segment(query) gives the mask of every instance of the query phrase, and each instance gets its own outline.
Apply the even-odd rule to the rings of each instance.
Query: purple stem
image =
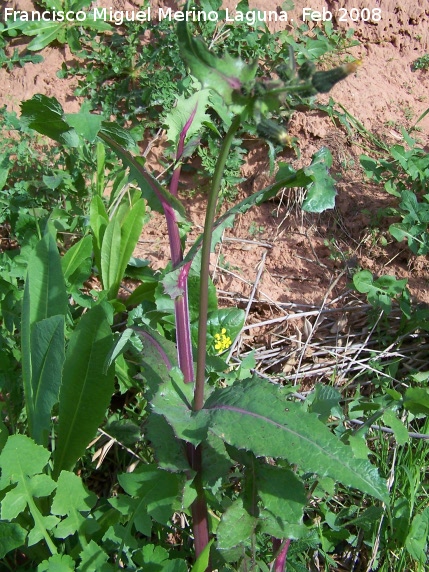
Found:
[[[189,317],[187,279],[191,265],[190,261],[180,269],[177,286],[183,290],[182,294],[175,299],[176,337],[179,365],[186,383],[194,382],[194,374]],[[188,443],[187,448],[188,459],[191,467],[196,472],[195,485],[197,492],[197,497],[191,506],[194,538],[195,554],[197,559],[209,541],[207,505],[203,488],[201,482],[201,469],[202,462],[201,449]],[[173,268],[177,267],[183,260],[183,255],[175,213],[169,204],[161,200],[166,218]],[[210,565],[205,571],[210,571]]]
[[[179,365],[184,377],[185,383],[192,383],[194,380],[194,372],[191,341],[187,289],[187,278],[191,264],[186,264],[180,271],[178,281],[178,286],[182,288],[183,294],[175,299],[176,339]],[[183,253],[181,245],[179,231],[174,210],[166,201],[162,200],[162,204],[166,219],[171,255],[171,259],[173,268],[177,268],[183,260]]]
[[[278,539],[273,538],[273,550],[275,553],[278,549],[278,553],[275,559],[273,568],[273,572],[285,572],[286,567],[286,563],[288,550],[290,546],[291,540],[287,539],[282,542]]]
[[[188,293],[187,280],[191,264],[192,263],[188,263],[181,268],[178,280],[178,286],[183,289],[183,294],[175,300],[176,337],[178,349],[179,366],[183,373],[185,383],[194,383],[194,378],[193,357],[192,352],[188,300]]]
[[[189,316],[187,280],[192,263],[188,263],[181,268],[178,279],[178,286],[184,292],[175,301],[176,336],[178,351],[179,365],[184,377],[184,381],[189,383],[194,381],[194,375]],[[196,447],[188,443],[187,452],[190,465],[196,473],[194,481],[197,493],[197,497],[191,506],[193,526],[195,554],[197,559],[209,541],[207,504],[201,480],[202,458],[202,452],[200,447]],[[170,240],[171,256],[173,268],[177,267],[183,260],[183,252],[181,246],[177,223],[174,211],[170,206],[163,204]],[[179,162],[173,173],[169,190],[172,195],[177,196],[181,167],[180,160],[183,154],[186,135],[194,119],[197,109],[196,105],[180,134],[175,161]],[[211,570],[210,565],[205,572]]]
[[[175,301],[176,337],[178,352],[179,365],[182,371],[185,383],[190,383],[194,382],[194,374],[189,317],[188,298],[187,280],[190,268],[190,262],[180,270],[178,281],[178,287],[184,291]],[[172,264],[173,268],[177,268],[183,260],[183,252],[175,213],[171,206],[165,201],[162,201],[163,208],[166,218],[169,237]],[[179,136],[179,140],[176,155],[176,160],[179,161],[183,153],[185,139],[188,131],[191,126],[197,110],[197,104],[193,110],[188,120],[185,124]],[[172,195],[177,196],[178,192],[178,187],[181,169],[180,163],[174,171],[169,190]]]

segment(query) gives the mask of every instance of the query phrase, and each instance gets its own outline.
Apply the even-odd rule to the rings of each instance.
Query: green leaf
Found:
[[[146,536],[150,537],[152,533],[152,521],[149,515],[147,514],[144,503],[137,498],[131,498],[130,496],[122,494],[110,499],[109,500],[109,504],[127,518],[128,523],[127,530],[123,531],[124,536],[130,533],[131,524],[133,524],[137,532]]]
[[[232,562],[238,560],[243,554],[245,549],[251,546],[257,523],[257,518],[249,514],[244,508],[242,499],[238,498],[229,506],[223,514],[218,526],[216,534],[217,540],[217,548],[227,562]]]
[[[62,470],[58,479],[56,493],[51,508],[51,513],[58,516],[66,517],[57,526],[55,532],[55,537],[64,539],[76,532],[80,532],[86,520],[81,513],[90,511],[95,505],[97,498],[95,494],[86,490],[83,484],[82,479],[73,473]]]
[[[164,566],[167,562],[169,558],[169,555],[166,549],[158,545],[147,544],[142,547],[141,554],[142,558],[139,560],[139,564],[142,565],[145,572],[160,572],[160,570],[164,570]]]
[[[187,127],[185,140],[189,139],[200,131],[204,123],[210,121],[210,116],[205,112],[209,104],[210,90],[200,90],[187,99],[183,96],[179,96],[175,106],[166,116],[163,122],[168,127],[167,132],[167,139],[177,145],[183,130]]]
[[[157,393],[152,401],[152,407],[154,412],[164,416],[173,428],[177,437],[197,445],[204,439],[207,429],[207,419],[203,414],[197,415],[192,411],[193,393],[193,386],[189,383],[184,383],[182,376],[177,375],[175,379],[169,379],[160,385]]]
[[[114,568],[107,565],[109,557],[102,547],[99,546],[94,540],[90,540],[83,550],[80,554],[81,562],[77,570],[79,572],[105,572],[108,570],[113,572]]]
[[[163,572],[186,572],[188,571],[188,567],[186,561],[179,559],[172,559],[167,562],[163,568]]]
[[[139,152],[139,148],[130,131],[122,127],[117,123],[113,122],[103,121],[99,134],[99,137],[114,149],[122,148],[122,152],[126,150],[132,152],[137,153]]]
[[[0,483],[1,490],[14,484],[3,497],[1,503],[1,520],[10,520],[19,516],[27,507],[33,519],[33,524],[27,541],[30,546],[43,538],[47,544],[51,554],[56,554],[57,550],[50,537],[48,529],[53,528],[58,521],[55,517],[44,517],[35,502],[34,498],[48,497],[56,487],[56,483],[47,475],[42,473],[49,460],[50,454],[44,447],[35,444],[34,441],[23,435],[12,435],[8,440],[0,455],[0,468],[2,472]]]
[[[239,97],[241,88],[251,85],[255,77],[257,66],[257,62],[247,65],[240,59],[234,59],[227,53],[222,59],[210,52],[202,39],[193,37],[186,22],[179,22],[177,28],[177,33],[181,55],[190,68],[191,72],[201,83],[204,88],[209,88],[215,90],[222,96],[226,103],[232,103],[234,99]]]
[[[183,477],[170,472],[164,471],[153,465],[139,466],[133,473],[126,473],[118,476],[118,482],[127,494],[140,500],[140,506],[139,511],[143,509],[150,517],[161,524],[167,525],[169,523],[174,511],[181,509],[180,498],[180,492],[182,488],[182,481]]]
[[[115,341],[114,346],[113,346],[106,362],[105,371],[113,363],[115,362],[119,355],[122,355],[129,341],[135,334],[134,330],[130,328],[126,328]]]
[[[427,546],[429,534],[429,508],[425,508],[423,511],[415,516],[411,524],[410,530],[406,539],[405,546],[411,556],[423,566],[427,561]]]
[[[64,349],[64,318],[68,310],[68,300],[61,265],[61,261],[54,238],[49,233],[38,242],[29,261],[23,299],[21,342],[24,392],[30,435],[35,437],[38,443],[47,445],[51,411],[52,407],[56,402],[61,377]],[[37,410],[41,405],[42,411]]]
[[[21,478],[23,479],[41,473],[48,462],[51,454],[44,447],[36,445],[33,440],[23,435],[13,435],[8,438],[7,442],[0,455],[0,467],[2,470],[0,481],[0,487],[3,489],[11,483],[19,483]],[[21,451],[20,455],[17,453]]]
[[[392,521],[391,519],[392,526],[393,538],[400,546],[404,546],[410,527],[410,515],[411,511],[410,504],[410,499],[402,496],[395,500],[392,509]]]
[[[406,389],[403,406],[409,411],[414,414],[420,414],[429,415],[429,387],[412,387]]]
[[[55,140],[65,145],[72,147],[78,147],[80,142],[77,132],[65,121],[63,108],[55,98],[50,98],[41,94],[36,94],[31,99],[21,103],[21,123]]]
[[[30,307],[28,316],[30,327],[36,322],[55,315],[67,315],[68,305],[68,299],[61,267],[61,260],[55,240],[51,234],[46,234],[37,244],[35,249],[32,255],[29,259],[27,275],[27,281],[29,282],[27,295],[29,298]]]
[[[2,191],[8,179],[9,171],[10,170],[9,165],[8,159],[3,156],[5,155],[1,155],[0,158],[0,191]]]
[[[319,383],[317,383],[315,387],[314,395],[311,396],[312,398],[309,410],[312,413],[317,413],[322,422],[326,423],[328,419],[334,412],[337,413],[339,409],[339,403],[341,399],[341,394],[336,388]]]
[[[126,305],[128,308],[142,304],[145,301],[154,302],[155,298],[155,291],[158,283],[157,283],[156,279],[150,279],[141,284],[130,294],[126,300]]]
[[[41,21],[29,22],[23,28],[23,32],[27,35],[37,37],[29,43],[27,47],[30,51],[37,51],[41,50],[59,37],[62,31],[65,27],[65,24],[54,21]]]
[[[85,265],[87,261],[91,261],[93,245],[92,247],[93,240],[91,236],[86,236],[80,240],[70,248],[67,251],[61,260],[62,268],[65,280],[72,284],[78,284],[77,276],[79,270]]]
[[[0,522],[0,558],[2,559],[11,551],[24,545],[27,533],[20,525],[16,523]]]
[[[146,435],[154,450],[155,458],[160,468],[174,472],[189,471],[189,463],[186,456],[186,450],[183,442],[178,440],[175,435],[172,428],[163,416],[151,413],[146,423]]]
[[[164,381],[169,379],[169,373],[173,366],[177,366],[177,349],[174,343],[166,339],[157,332],[148,328],[141,327],[134,329],[139,336],[143,344],[141,368],[142,376],[145,381],[147,386],[146,390],[147,400],[152,400],[153,396]]]
[[[51,425],[51,412],[53,407],[58,401],[59,391],[61,383],[65,349],[64,334],[64,315],[47,318],[34,324],[31,334],[32,385],[33,405],[35,413],[32,426],[31,435],[37,443],[47,446]]]
[[[396,440],[398,445],[402,445],[406,444],[409,440],[409,436],[408,431],[406,427],[397,416],[393,410],[389,409],[385,411],[382,418],[386,425],[392,429]]]
[[[308,413],[298,404],[288,401],[281,389],[259,378],[253,378],[226,388],[214,391],[205,404],[204,409],[210,416],[209,430],[234,447],[252,451],[257,456],[282,458],[293,464],[297,464],[305,471],[315,473],[320,476],[329,476],[347,486],[354,487],[388,503],[388,496],[385,483],[379,476],[376,469],[367,461],[354,458],[351,448],[345,445],[313,414]]]
[[[244,310],[237,308],[224,308],[209,313],[207,317],[207,350],[210,355],[216,355],[225,351],[230,347],[235,339],[241,331],[244,324],[245,316]],[[191,326],[191,330],[192,340],[195,346],[197,345],[198,335],[198,323],[194,322]],[[217,347],[219,340],[221,343],[221,347]]]
[[[225,444],[222,439],[210,433],[204,441],[202,445],[203,450],[202,457],[202,466],[201,475],[203,483],[207,485],[213,493],[216,488],[221,486],[222,481],[229,472],[233,463],[233,462],[227,452]]]
[[[67,349],[59,405],[58,439],[54,457],[54,474],[58,475],[64,469],[69,471],[84,452],[86,447],[95,434],[104,417],[114,389],[114,369],[112,365],[104,375],[104,365],[113,344],[113,338],[109,324],[110,306],[98,305],[91,309],[88,313],[84,314],[72,335]]]
[[[28,546],[32,546],[37,544],[41,541],[46,540],[47,531],[51,531],[55,527],[59,521],[57,517],[50,515],[45,516],[43,515],[38,516],[39,526],[34,527],[30,530],[27,538],[27,542]],[[56,547],[52,543],[52,553],[56,553]],[[47,475],[40,475],[48,479]]]
[[[100,196],[97,195],[93,197],[90,206],[90,224],[93,236],[93,245],[95,262],[100,273],[101,271],[101,250],[104,234],[108,224],[109,224],[109,218],[103,201]]]
[[[190,320],[192,321],[198,319],[199,313],[200,291],[200,273],[196,274],[191,270],[188,280],[188,290],[189,306]],[[216,287],[209,276],[208,291],[208,312],[216,311],[218,307]]]
[[[119,288],[115,289],[116,283],[116,279],[121,261],[121,225],[119,219],[115,216],[108,224],[104,233],[101,249],[101,276],[104,289],[108,291],[108,299],[115,298]]]
[[[333,209],[335,205],[335,200],[336,192],[334,184],[334,180],[330,175],[328,170],[332,165],[332,156],[330,152],[327,148],[323,148],[313,156],[311,165],[304,169],[304,174],[310,178],[312,182],[307,188],[307,193],[302,206],[302,209],[307,212],[312,212],[319,213],[329,209]]]
[[[374,280],[372,273],[367,270],[363,270],[353,274],[353,283],[357,291],[363,293],[367,294],[368,302],[376,308],[380,308],[387,313],[391,312],[393,298],[402,294],[406,287],[407,279],[398,280],[393,276],[386,275]]]
[[[181,219],[186,219],[186,214],[184,208],[181,202],[164,188],[145,168],[139,160],[131,155],[124,147],[124,145],[119,143],[117,137],[113,137],[110,129],[105,129],[105,122],[99,133],[99,137],[111,147],[122,161],[125,166],[130,168],[130,176],[137,181],[142,193],[143,198],[147,200],[149,206],[154,210],[159,212],[163,212],[163,204],[168,205],[176,211]]]
[[[145,203],[143,199],[139,199],[133,204],[131,208],[127,208],[125,216],[120,221],[120,228],[119,249],[115,251],[116,239],[116,222],[118,217],[115,214],[114,217],[107,227],[103,238],[103,242],[101,250],[102,275],[109,275],[109,284],[104,286],[109,291],[108,298],[114,298],[117,294],[127,266],[140,236],[144,221],[145,215]],[[105,268],[107,258],[109,269]],[[112,224],[114,228],[111,234],[110,227]]]
[[[210,550],[214,540],[212,539],[205,547],[197,559],[190,572],[205,572],[209,564]]]
[[[293,472],[288,469],[269,465],[264,463],[257,466],[257,493],[261,501],[261,507],[259,515],[261,531],[277,538],[293,538],[293,528],[302,524],[303,512],[307,502],[307,496],[303,483]]]
[[[78,113],[72,114],[65,114],[65,120],[81,137],[92,143],[94,142],[102,125],[103,119],[103,115],[97,115],[88,111],[82,110]]]
[[[78,53],[80,49],[80,34],[78,30],[74,28],[68,27],[65,31],[65,41],[68,45],[70,49],[73,53]]]
[[[72,557],[68,555],[62,554],[64,555],[55,555],[44,561],[37,567],[37,572],[75,572],[75,563]]]

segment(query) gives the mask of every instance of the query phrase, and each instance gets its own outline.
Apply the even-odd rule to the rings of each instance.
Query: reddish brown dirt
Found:
[[[291,152],[284,153],[296,168],[308,164],[313,153],[325,145],[331,150],[334,160],[332,171],[337,179],[338,198],[335,210],[319,216],[302,213],[299,208],[300,191],[290,192],[237,219],[235,228],[225,233],[225,240],[212,262],[219,291],[249,295],[263,260],[263,269],[257,291],[257,298],[319,305],[330,285],[341,272],[351,267],[367,268],[377,275],[388,274],[408,278],[411,292],[416,301],[429,303],[429,267],[427,258],[412,255],[406,245],[396,243],[387,232],[389,221],[374,219],[379,208],[393,203],[393,198],[365,179],[358,159],[367,142],[358,135],[351,137],[321,112],[295,112],[290,125],[291,134],[298,137],[301,154],[299,159]],[[330,94],[319,98],[326,103],[331,98],[341,104],[370,131],[389,144],[403,143],[400,126],[411,127],[429,105],[429,72],[411,70],[412,61],[429,51],[429,7],[426,0],[415,0],[405,3],[398,0],[343,0],[322,2],[313,0],[310,8],[331,10],[335,25],[347,28],[353,25],[361,45],[350,52],[363,62],[357,73],[336,85]],[[67,112],[75,112],[81,104],[74,95],[75,80],[59,80],[56,75],[63,62],[71,62],[73,58],[68,48],[48,47],[43,52],[44,62],[0,72],[1,86],[0,103],[18,111],[19,102],[39,93],[57,97]],[[270,182],[266,148],[261,143],[248,142],[249,154],[242,174],[246,179],[240,189],[240,196],[245,196]],[[157,268],[166,264],[168,248],[165,224],[156,216],[144,230],[136,255],[150,259]],[[381,22],[356,23],[339,21],[344,9],[381,8]],[[198,192],[194,198],[184,200],[197,232],[202,228],[205,208],[204,196]],[[419,124],[421,131],[416,133],[424,149],[429,149],[429,114]],[[277,0],[252,1],[251,6],[264,10],[277,9]],[[348,278],[346,271],[330,295],[331,300],[345,291]],[[33,9],[30,0],[15,0],[6,4],[19,9]],[[305,2],[298,0],[292,17],[299,23]],[[123,0],[105,4],[122,10],[133,6]],[[182,183],[195,189],[195,183],[187,179]],[[148,157],[151,164],[156,161],[156,154]],[[226,5],[231,8],[235,3],[228,1]],[[388,246],[381,246],[385,238]]]

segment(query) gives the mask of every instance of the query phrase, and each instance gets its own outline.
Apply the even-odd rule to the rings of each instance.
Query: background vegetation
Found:
[[[403,352],[418,354],[427,342],[428,309],[413,306],[405,279],[372,275],[366,268],[352,268],[349,287],[361,294],[369,318],[367,344],[363,343],[358,367],[338,387],[334,370],[304,393],[284,375],[280,384],[257,372],[256,353],[230,352],[244,325],[245,312],[237,307],[220,308],[214,286],[204,269],[203,235],[189,251],[181,251],[191,227],[178,194],[179,177],[187,165],[197,171],[215,218],[213,244],[234,217],[287,187],[305,188],[304,209],[315,213],[333,207],[335,194],[330,152],[321,150],[307,167],[297,170],[280,160],[284,145],[300,147],[288,134],[287,123],[295,108],[324,110],[349,130],[362,132],[362,126],[345,110],[318,104],[315,96],[355,69],[348,49],[355,43],[352,32],[342,35],[328,22],[312,30],[303,25],[290,33],[272,33],[263,25],[254,28],[230,26],[221,31],[211,22],[178,34],[168,22],[150,27],[150,42],[144,41],[146,27],[132,23],[116,28],[89,21],[84,30],[52,23],[0,25],[0,63],[9,69],[38,59],[44,46],[67,43],[77,57],[73,66],[58,70],[61,77],[77,76],[79,82],[76,94],[86,98],[78,114],[65,114],[57,100],[40,95],[22,103],[21,116],[1,109],[0,174],[0,329],[2,418],[0,428],[0,557],[4,570],[286,570],[341,570],[422,571],[426,569],[429,514],[427,493],[429,373],[418,359],[411,368],[403,368]],[[417,141],[417,131],[402,129],[403,143],[391,146],[366,132],[367,151],[359,159],[367,177],[385,191],[391,204],[376,216],[389,221],[388,234],[418,256],[427,255],[429,242],[429,158]],[[236,193],[246,155],[242,137],[250,135],[266,143],[276,183],[239,202]],[[142,230],[154,211],[164,211],[169,225],[172,262],[164,271],[154,271],[147,261],[132,257]],[[155,179],[140,157],[142,145],[166,128],[167,144]],[[194,396],[193,362],[197,363],[207,384],[202,396]],[[23,55],[8,47],[15,35],[34,36]],[[238,91],[218,83],[224,75],[240,79]],[[71,10],[87,9],[89,1],[70,2]],[[215,0],[202,6],[224,15]],[[415,69],[424,69],[425,58],[418,59]],[[206,231],[206,251],[213,245]],[[187,290],[189,307],[182,305]],[[199,517],[207,530],[199,530]]]

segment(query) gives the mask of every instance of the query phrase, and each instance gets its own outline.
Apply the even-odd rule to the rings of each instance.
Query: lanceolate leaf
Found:
[[[76,272],[86,260],[91,257],[92,249],[92,240],[91,236],[86,236],[80,240],[70,248],[62,258],[61,260],[64,277],[67,280]]]
[[[61,265],[61,260],[55,240],[51,234],[47,234],[36,246],[34,253],[30,258],[27,275],[29,283],[29,290],[27,294],[30,297],[29,320],[31,326],[36,322],[55,315],[67,315],[68,301]]]
[[[213,542],[213,540],[211,540],[206,546],[199,556],[197,560],[191,570],[191,572],[205,572],[209,564],[210,553],[210,549]]]
[[[386,502],[388,498],[386,486],[374,467],[367,460],[355,459],[351,449],[345,445],[313,414],[307,413],[301,406],[286,400],[280,388],[261,379],[255,378],[228,388],[215,391],[206,402],[204,410],[210,414],[209,430],[233,446],[251,451],[258,456],[266,456],[285,459],[306,471],[315,473],[321,476],[329,476],[347,486],[356,488]]]
[[[90,224],[93,236],[93,245],[95,262],[100,272],[101,272],[101,248],[105,231],[109,223],[109,219],[103,201],[100,196],[97,195],[93,197],[90,206]]]
[[[178,213],[180,217],[185,218],[185,211],[181,202],[164,188],[144,167],[138,160],[134,157],[113,137],[111,132],[105,129],[104,124],[98,135],[104,141],[115,151],[119,158],[123,161],[124,165],[130,168],[132,177],[137,181],[142,192],[142,196],[147,200],[149,205],[155,210],[163,212],[161,205],[168,205]]]
[[[84,452],[86,447],[104,418],[107,407],[114,389],[114,365],[110,367],[106,374],[103,373],[104,365],[113,344],[113,337],[110,329],[108,314],[110,306],[98,305],[85,314],[72,335],[67,349],[64,367],[63,381],[60,392],[59,411],[58,436],[54,459],[54,473],[57,477],[62,470],[71,470],[78,459]]]
[[[51,422],[51,413],[53,406],[57,403],[62,376],[62,371],[64,360],[64,315],[50,317],[34,324],[31,334],[32,384],[35,414],[32,430],[32,436],[37,443],[47,445],[49,437]]]
[[[93,238],[90,236],[86,236],[70,248],[62,258],[61,260],[64,276],[68,286],[68,291],[75,293],[81,288],[86,280],[90,277],[93,263]]]
[[[126,214],[120,222],[121,226],[120,243],[120,248],[118,252],[110,252],[110,262],[114,270],[114,278],[113,282],[109,287],[109,297],[115,297],[117,294],[127,266],[141,233],[143,225],[145,212],[145,203],[143,199],[138,199],[130,209],[127,209]],[[104,240],[101,253],[102,257],[102,264],[103,266]],[[109,232],[107,228],[106,234]]]
[[[101,276],[104,289],[108,291],[108,295],[109,299],[116,297],[117,291],[114,293],[117,273],[120,264],[121,252],[121,227],[119,219],[115,216],[109,223],[106,228],[103,238],[101,250]]]
[[[28,48],[29,50],[36,51],[41,50],[55,40],[60,39],[65,30],[65,24],[50,20],[52,21],[42,21],[23,23],[21,27],[26,35],[37,37],[29,43]]]
[[[30,434],[40,444],[47,445],[52,405],[56,403],[61,378],[62,364],[64,357],[64,317],[67,313],[68,303],[64,280],[62,273],[60,256],[54,238],[48,233],[37,245],[29,263],[23,298],[21,339],[22,351],[22,366],[24,391]]]

